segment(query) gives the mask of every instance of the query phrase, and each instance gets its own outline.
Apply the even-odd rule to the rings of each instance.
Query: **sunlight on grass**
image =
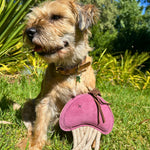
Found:
[[[97,86],[100,90],[102,95],[105,100],[111,103],[111,108],[114,114],[115,122],[113,130],[109,135],[102,135],[101,144],[101,150],[106,149],[122,150],[131,149],[147,150],[150,146],[150,122],[149,118],[150,110],[150,94],[148,90],[135,90],[130,87],[116,85],[114,86],[108,82],[104,82],[97,81]],[[0,87],[1,91],[0,96],[0,121],[8,121],[13,124],[0,124],[0,149],[3,150],[9,149],[10,150],[14,150],[16,145],[22,138],[26,136],[26,130],[24,125],[21,119],[21,110],[15,111],[13,110],[12,105],[14,102],[18,103],[22,106],[27,99],[34,98],[37,96],[40,90],[41,77],[37,78],[38,77],[20,77],[16,79],[7,79],[4,77],[0,77]],[[48,132],[48,143],[43,150],[70,150],[72,146],[72,138],[71,134],[65,133],[54,133]]]

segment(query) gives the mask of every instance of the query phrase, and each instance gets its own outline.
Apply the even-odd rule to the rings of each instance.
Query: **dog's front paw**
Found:
[[[27,139],[23,139],[22,141],[17,144],[17,146],[20,150],[24,150],[29,149],[29,140]]]
[[[23,139],[18,145],[17,143],[17,147],[21,150],[42,150],[42,145],[41,144],[37,144],[33,143],[27,139]]]
[[[42,150],[42,149],[45,144],[45,140],[37,140],[33,139],[30,141],[29,150]]]
[[[41,150],[43,149],[39,147],[35,145],[36,146],[29,147],[29,150]]]

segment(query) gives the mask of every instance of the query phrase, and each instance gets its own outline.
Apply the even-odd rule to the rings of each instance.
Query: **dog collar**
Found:
[[[85,61],[81,63],[76,65],[77,66],[69,67],[56,66],[56,73],[58,73],[62,75],[68,75],[79,74],[87,70],[86,69],[89,65],[90,67],[91,62],[90,61],[86,62]]]

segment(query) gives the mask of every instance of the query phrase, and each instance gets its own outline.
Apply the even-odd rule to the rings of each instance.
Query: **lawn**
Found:
[[[114,127],[112,131],[109,135],[103,135],[101,141],[101,150],[106,150],[111,149],[118,150],[150,150],[150,94],[149,90],[144,90],[142,91],[133,89],[133,88],[125,86],[113,85],[108,82],[97,80],[97,87],[99,88],[104,99],[111,103],[111,107],[114,114],[115,122]],[[0,121],[7,121],[13,124],[0,124],[0,150],[18,150],[15,146],[20,140],[26,136],[26,130],[24,125],[21,119],[21,110],[13,110],[13,103],[17,103],[23,106],[23,103],[28,99],[35,98],[38,94],[40,90],[41,77],[37,78],[38,77],[16,77],[12,78],[4,77],[0,77]],[[72,146],[72,143],[70,134],[64,134],[64,136],[58,132],[59,133],[48,132],[48,145],[44,147],[44,150],[70,150]]]

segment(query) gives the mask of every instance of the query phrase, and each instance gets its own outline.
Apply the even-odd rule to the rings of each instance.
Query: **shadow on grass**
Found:
[[[21,121],[22,121],[22,117],[21,112],[22,114],[22,110],[21,107],[18,111],[17,109],[15,115],[18,120]]]
[[[22,121],[27,122],[31,122],[33,126],[34,124],[34,122],[36,118],[35,105],[35,101],[34,99],[30,100],[32,99],[29,100],[25,102],[27,103],[24,103],[23,107],[21,111],[22,111],[20,114],[22,113]],[[72,141],[72,133],[70,132],[65,132],[60,129],[59,124],[58,122],[54,127],[54,133],[56,133],[52,135],[51,138],[52,140],[55,134],[56,136],[57,134],[60,138],[61,141],[64,137],[67,138],[68,142],[71,143]]]
[[[7,98],[8,97],[4,95],[0,101],[0,108],[2,112],[11,111],[11,107],[14,106],[12,105],[16,103],[12,100]],[[21,111],[22,111],[21,108],[17,110],[15,110],[15,115],[14,115],[18,120],[22,120]]]
[[[10,109],[10,105],[11,106],[15,103],[13,101],[9,99],[5,96],[4,95],[0,101],[0,107],[2,111],[6,111]]]
[[[66,132],[61,129],[59,125],[59,122],[55,125],[54,130],[55,134],[59,136],[61,141],[62,140],[65,139],[63,138],[67,139],[67,141],[71,144],[73,142],[73,138],[71,130],[70,132]],[[52,139],[54,135],[50,138]]]

